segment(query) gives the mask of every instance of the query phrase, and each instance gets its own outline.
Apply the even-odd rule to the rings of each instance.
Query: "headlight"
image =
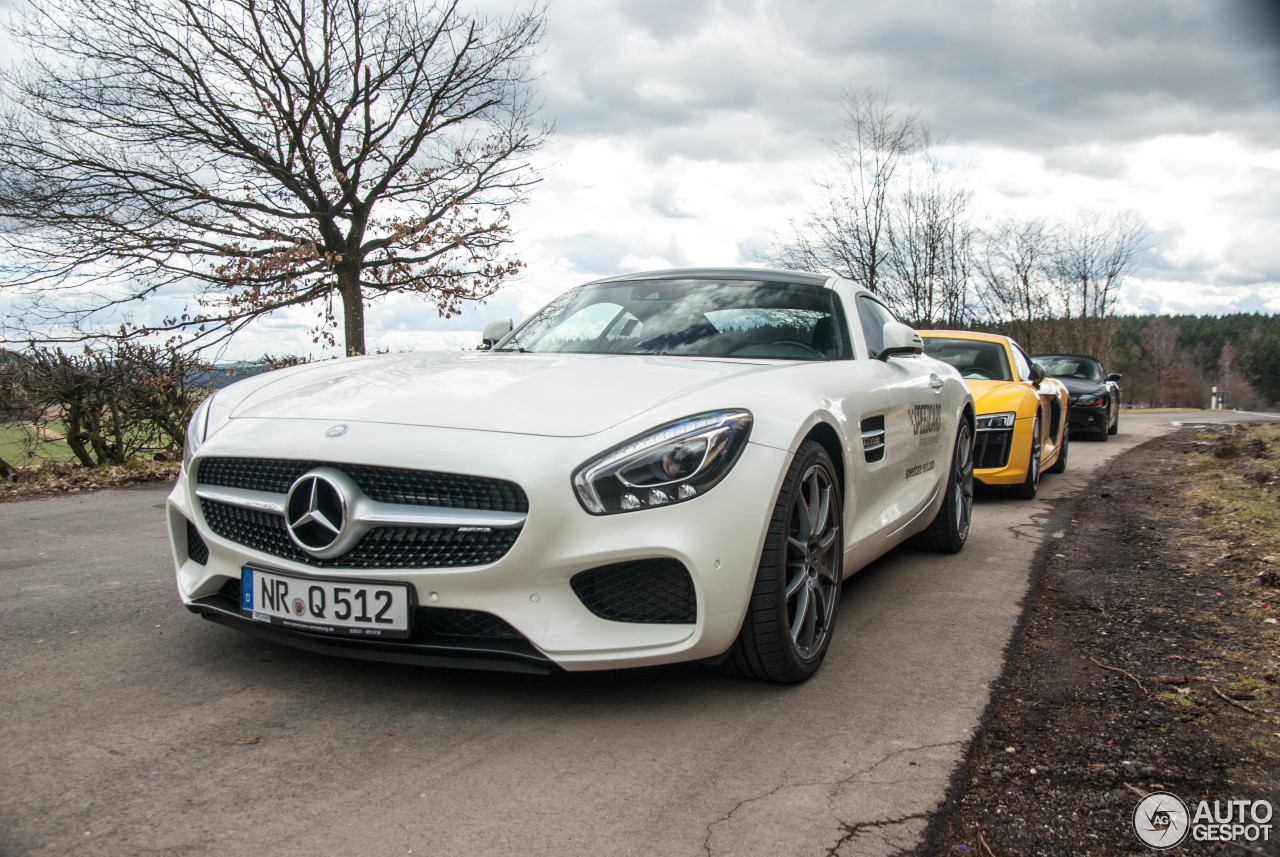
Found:
[[[1070,403],[1082,406],[1095,406],[1102,405],[1104,401],[1104,397],[1100,395],[1081,395]]]
[[[977,416],[976,421],[976,428],[979,430],[995,430],[1012,428],[1014,425],[1016,414],[1012,412],[1001,413]]]
[[[183,470],[188,469],[195,452],[204,441],[207,435],[210,406],[213,398],[212,394],[198,406],[191,419],[184,439],[183,462]]]
[[[682,502],[700,495],[714,487],[735,464],[746,444],[752,422],[751,413],[741,410],[729,410],[696,415],[665,425],[627,441],[584,464],[573,475],[573,484],[580,502],[589,513],[600,515],[639,510]]]

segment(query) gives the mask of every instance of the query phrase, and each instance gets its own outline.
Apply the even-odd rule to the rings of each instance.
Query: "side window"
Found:
[[[1031,376],[1031,361],[1017,344],[1013,342],[1012,347],[1013,357],[1018,380],[1025,381],[1029,380]]]
[[[875,358],[884,347],[883,328],[885,324],[896,320],[888,310],[876,300],[866,295],[858,295],[857,306],[859,318],[869,352],[869,357]]]

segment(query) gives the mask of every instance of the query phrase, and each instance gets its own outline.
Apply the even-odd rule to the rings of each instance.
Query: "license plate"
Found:
[[[378,582],[342,581],[298,577],[244,566],[241,581],[241,610],[255,620],[302,631],[334,635],[370,638],[406,638],[409,634],[410,597],[407,585]]]

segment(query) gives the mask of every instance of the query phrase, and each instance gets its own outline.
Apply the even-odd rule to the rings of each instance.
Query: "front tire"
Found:
[[[1037,413],[1033,423],[1031,449],[1026,477],[1023,483],[1017,485],[1009,486],[1007,490],[1008,495],[1017,499],[1029,500],[1034,499],[1037,493],[1040,480],[1041,468],[1040,456],[1041,452],[1041,444],[1040,417]]]
[[[973,434],[968,422],[962,419],[956,438],[951,467],[946,487],[946,497],[936,516],[927,529],[913,538],[912,545],[922,549],[943,553],[958,553],[965,545],[971,527],[974,492]]]
[[[843,556],[842,501],[835,468],[825,450],[813,440],[803,442],[787,471],[770,521],[748,609],[738,637],[730,651],[727,665],[737,674],[758,679],[792,683],[803,681],[817,672],[827,652],[835,625],[841,589]]]

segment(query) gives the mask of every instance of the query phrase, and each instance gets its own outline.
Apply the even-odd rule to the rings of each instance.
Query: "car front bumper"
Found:
[[[190,472],[206,457],[246,457],[327,462],[466,474],[516,482],[528,496],[528,515],[516,540],[502,558],[486,564],[445,568],[368,568],[316,567],[252,548],[212,532],[190,475],[184,470],[167,501],[167,513],[179,594],[187,607],[216,621],[306,649],[361,658],[429,664],[465,663],[508,669],[604,669],[713,658],[725,652],[736,637],[749,600],[764,534],[790,453],[751,442],[724,481],[699,497],[669,506],[605,516],[589,515],[580,505],[569,479],[575,468],[611,444],[598,438],[559,438],[373,423],[352,424],[341,438],[324,437],[330,421],[234,419],[200,447]],[[256,622],[241,611],[233,596],[245,565],[306,577],[405,582],[418,607],[411,637],[400,641],[339,638]],[[618,621],[601,617],[584,603],[570,582],[578,573],[633,562],[643,575],[647,561],[674,561],[687,569],[696,605],[691,622]],[[448,620],[478,621],[490,632],[477,638],[425,628],[441,616]],[[199,537],[189,542],[190,523]]]
[[[1110,419],[1110,409],[1108,404],[1084,406],[1075,404],[1069,405],[1068,422],[1070,429],[1093,432],[1104,432],[1109,429]]]
[[[1031,444],[1034,419],[1030,418],[1016,419],[1012,429],[996,430],[978,430],[975,445],[975,479],[986,485],[1000,485],[1019,484],[1026,479],[1031,453]]]

